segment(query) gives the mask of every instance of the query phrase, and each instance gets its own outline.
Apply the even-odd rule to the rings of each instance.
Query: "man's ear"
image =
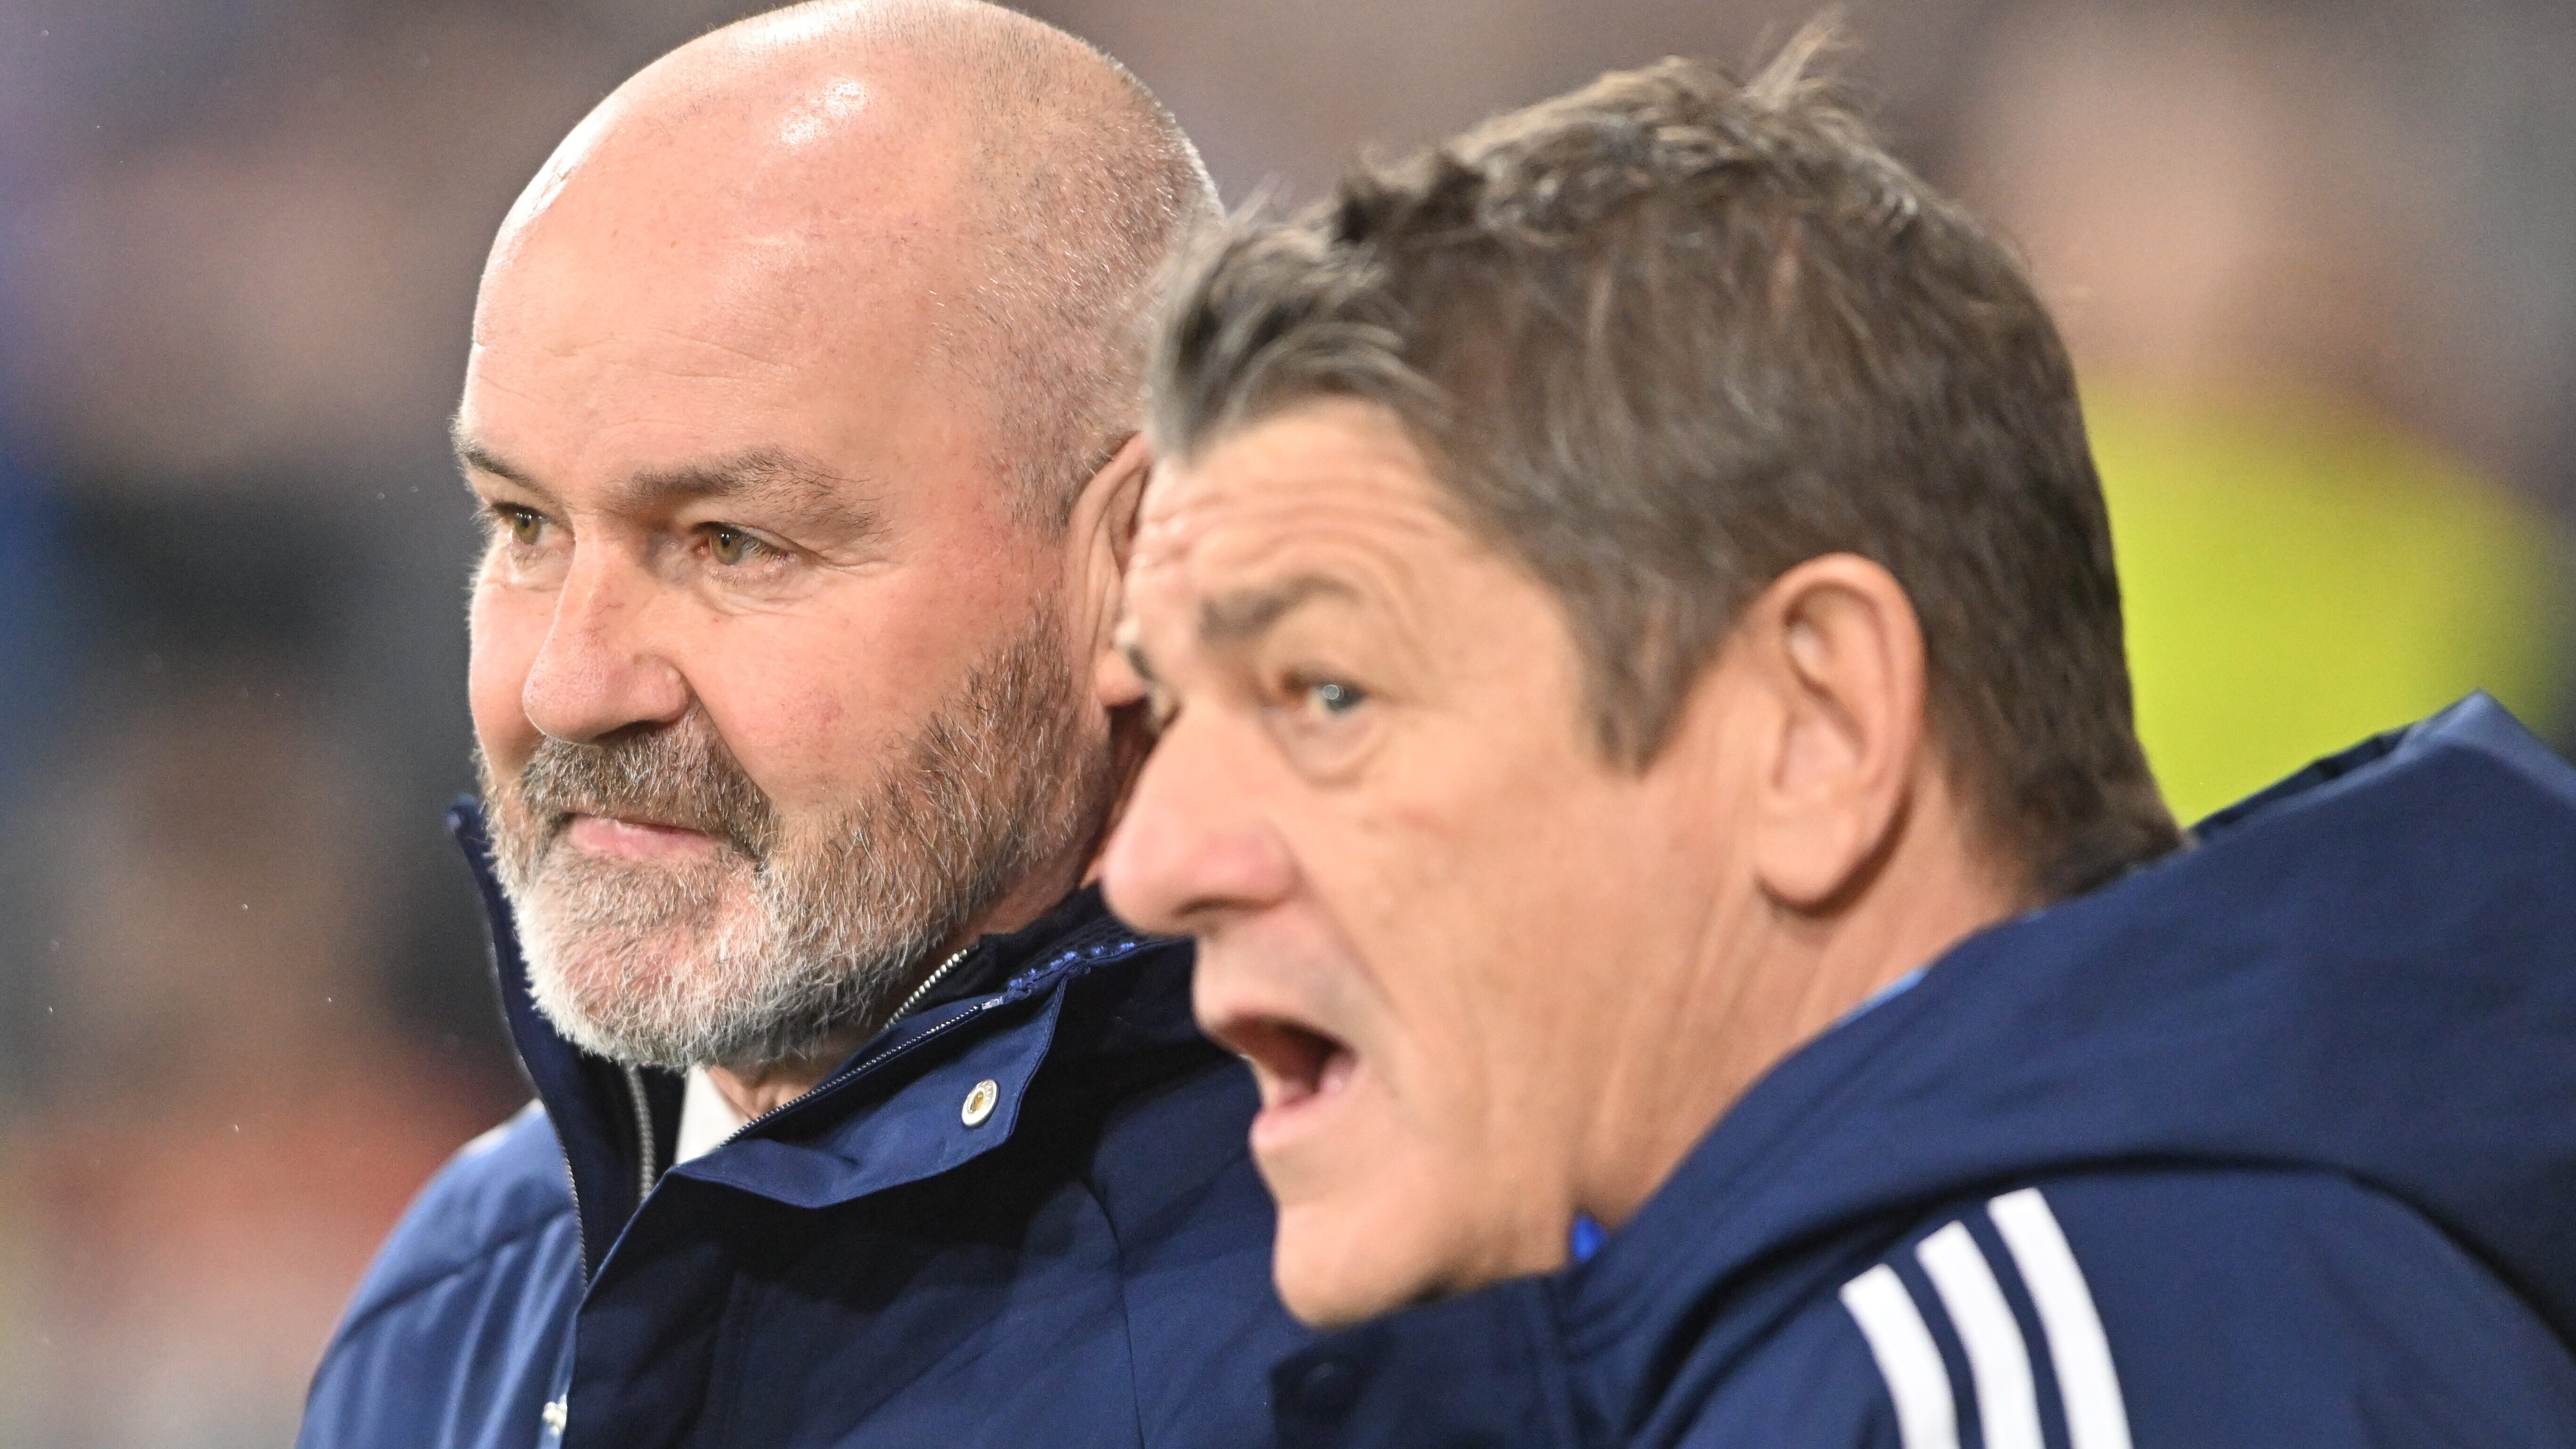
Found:
[[[1143,433],[1130,436],[1106,464],[1087,481],[1076,501],[1067,532],[1076,618],[1070,621],[1091,660],[1114,653],[1113,632],[1122,609],[1124,569],[1134,540],[1143,489],[1149,473],[1150,457]]]
[[[1757,597],[1739,621],[1736,644],[1746,649],[1756,685],[1773,695],[1776,711],[1766,713],[1775,737],[1757,743],[1763,770],[1754,781],[1754,869],[1767,895],[1801,913],[1830,910],[1865,885],[1903,831],[1924,760],[1926,672],[1922,627],[1903,588],[1884,567],[1852,554],[1833,554],[1811,559],[1785,572]]]

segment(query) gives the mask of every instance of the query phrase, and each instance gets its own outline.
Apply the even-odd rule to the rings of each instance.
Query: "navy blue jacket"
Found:
[[[669,1074],[630,1071],[577,1051],[537,1015],[476,813],[462,806],[450,822],[474,863],[492,921],[505,1012],[540,1100],[460,1152],[412,1206],[362,1284],[316,1375],[299,1444],[311,1449],[573,1445],[612,1449],[732,1445],[1239,1446],[1267,1441],[1267,1368],[1305,1337],[1279,1306],[1269,1277],[1272,1208],[1249,1161],[1245,1134],[1256,1103],[1247,1072],[1200,1036],[1189,1017],[1187,944],[1136,936],[1084,890],[1026,931],[982,940],[936,993],[813,1091],[700,1158],[670,1167],[683,1083]],[[974,1126],[963,1109],[971,1090],[991,1082],[1000,1104]]]
[[[2576,1445],[2576,775],[2483,697],[2326,762],[2209,822],[2195,847],[2097,892],[1986,931],[1784,1061],[1728,1112],[1633,1219],[1577,1267],[1380,1319],[1297,1353],[1277,1376],[1282,1444],[1347,1446],[1590,1445],[2060,1449]]]

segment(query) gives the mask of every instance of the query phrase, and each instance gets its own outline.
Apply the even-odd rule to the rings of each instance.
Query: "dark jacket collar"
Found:
[[[1011,1139],[1027,1085],[1051,1053],[1064,986],[1096,970],[1187,951],[1185,944],[1136,934],[1108,913],[1096,887],[1084,887],[1024,929],[983,937],[936,988],[805,1097],[752,1123],[727,1148],[684,1165],[681,1175],[720,1182],[795,1205],[822,1206],[946,1170]],[[676,1074],[621,1066],[584,1052],[556,1031],[534,1005],[510,907],[499,886],[481,808],[469,797],[450,809],[448,824],[473,870],[490,927],[497,984],[511,1038],[565,1150],[588,1271],[594,1273],[647,1192],[646,1155],[652,1179],[669,1169],[684,1082]],[[1188,1019],[1185,955],[1134,1008],[1125,1050],[1202,1043]],[[959,1114],[965,1090],[988,1079],[1000,1096],[991,1116],[967,1132]],[[934,1071],[894,1071],[936,1060]]]
[[[2005,1184],[2141,1161],[2297,1167],[2341,1173],[2410,1203],[2494,1267],[2565,1339],[2576,1343],[2576,1243],[2563,1232],[2576,1203],[2576,1004],[2576,775],[2482,695],[2429,720],[2329,759],[2204,824],[2201,845],[2096,892],[1983,932],[1943,956],[1914,987],[1820,1037],[1779,1065],[1724,1116],[1641,1211],[1586,1265],[1382,1320],[1292,1358],[1276,1380],[1285,1433],[1367,1404],[1366,1423],[1406,1426],[1385,1442],[1442,1442],[1449,1426],[1590,1425],[1618,1437],[1651,1413],[1680,1362],[1765,1330],[1773,1315],[1829,1286],[1851,1251],[1871,1253],[1942,1203]],[[1470,1370],[1480,1359],[1520,1365],[1509,1380]]]
[[[1127,936],[1110,915],[1098,885],[1086,885],[1070,893],[1037,920],[1016,931],[982,936],[954,968],[913,1006],[912,1016],[933,1011],[950,1003],[1002,991],[1012,975],[1035,964],[1055,946],[1090,934]]]

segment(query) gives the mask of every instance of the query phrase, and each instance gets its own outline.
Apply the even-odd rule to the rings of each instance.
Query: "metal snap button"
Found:
[[[1344,1364],[1328,1358],[1315,1363],[1306,1370],[1298,1387],[1303,1406],[1311,1411],[1326,1414],[1337,1414],[1351,1407],[1357,1396],[1358,1385],[1355,1374]]]
[[[966,1095],[961,1111],[961,1119],[967,1127],[979,1126],[989,1119],[998,1104],[1000,1096],[997,1081],[986,1079],[975,1084]]]

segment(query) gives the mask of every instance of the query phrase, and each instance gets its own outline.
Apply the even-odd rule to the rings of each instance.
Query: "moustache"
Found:
[[[592,743],[545,738],[518,776],[517,789],[523,808],[538,826],[541,840],[550,845],[575,815],[600,815],[644,821],[698,831],[730,845],[756,862],[765,860],[776,846],[780,831],[777,813],[766,795],[754,784],[702,713],[693,711],[675,724]]]

